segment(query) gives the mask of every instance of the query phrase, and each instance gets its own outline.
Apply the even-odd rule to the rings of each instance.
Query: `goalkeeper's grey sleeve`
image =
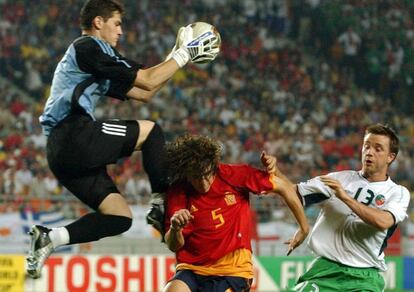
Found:
[[[133,87],[137,72],[142,66],[142,65],[126,58],[119,54],[117,50],[102,40],[92,37],[86,37],[84,36],[75,41],[74,45],[76,53],[76,59],[79,69],[99,79],[106,79],[110,80],[110,86],[106,95],[123,100],[127,98],[126,93]]]
[[[297,185],[299,194],[301,195],[303,204],[305,206],[307,206],[318,203],[330,198],[334,194],[331,188],[325,185],[319,178],[320,177],[316,177],[304,182],[302,182]]]

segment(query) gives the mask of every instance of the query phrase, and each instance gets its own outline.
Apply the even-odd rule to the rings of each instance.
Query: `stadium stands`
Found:
[[[110,99],[101,104],[96,116],[157,120],[165,130],[168,139],[188,131],[217,137],[223,144],[224,162],[244,162],[259,165],[259,153],[263,149],[278,157],[279,164],[294,182],[328,171],[359,167],[359,138],[365,126],[377,122],[387,123],[398,129],[401,141],[401,151],[390,172],[392,179],[414,190],[414,123],[413,118],[414,104],[411,94],[414,90],[414,6],[411,1],[307,1],[303,0],[289,1],[214,0],[194,1],[138,1],[126,0],[127,12],[121,49],[128,57],[139,60],[147,66],[154,65],[166,56],[175,39],[175,33],[180,26],[196,20],[210,21],[219,29],[223,42],[222,53],[212,64],[179,72],[149,105],[125,103]],[[0,213],[14,212],[31,205],[35,210],[62,210],[69,219],[86,210],[59,185],[48,169],[45,154],[45,139],[41,134],[37,118],[47,97],[54,68],[69,43],[79,35],[77,15],[80,9],[80,1],[42,1],[42,5],[33,5],[35,0],[0,1],[0,95]],[[140,164],[141,155],[137,154],[110,167],[110,172],[132,204],[147,204],[149,195],[148,182]],[[274,221],[285,217],[274,212],[275,208],[283,208],[278,200],[256,199],[252,202],[259,216],[258,222]],[[350,26],[360,40],[354,55],[346,52],[347,32]],[[404,236],[414,238],[414,196],[412,196],[410,220],[403,229]]]

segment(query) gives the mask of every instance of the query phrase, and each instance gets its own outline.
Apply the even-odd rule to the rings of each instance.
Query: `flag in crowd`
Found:
[[[65,218],[63,213],[58,211],[39,211],[41,212],[34,211],[29,208],[20,210],[20,215],[22,231],[25,234],[27,234],[33,225],[41,225],[50,228],[62,226],[66,225],[72,221]],[[69,245],[67,246],[63,246],[57,249],[57,252],[71,252],[73,247]],[[30,237],[27,236],[25,241],[29,242]]]

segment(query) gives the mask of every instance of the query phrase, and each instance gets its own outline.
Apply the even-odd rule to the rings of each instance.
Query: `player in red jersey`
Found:
[[[251,212],[249,202],[249,193],[262,194],[273,192],[281,195],[293,213],[300,227],[298,231],[289,242],[288,254],[304,241],[309,229],[303,208],[292,186],[284,180],[274,175],[276,164],[276,158],[263,153],[260,160],[267,170],[262,170],[246,165],[232,165],[220,163],[221,148],[218,142],[205,136],[187,136],[180,137],[167,146],[167,150],[172,180],[174,182],[170,188],[167,195],[166,230],[165,240],[169,249],[176,253],[177,263],[175,276],[169,281],[164,290],[169,292],[176,291],[249,291],[253,275],[251,243]]]

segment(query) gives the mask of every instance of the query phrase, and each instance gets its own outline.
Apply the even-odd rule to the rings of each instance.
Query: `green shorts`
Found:
[[[325,258],[320,257],[313,262],[311,268],[300,277],[297,282],[294,291],[302,292],[309,291],[315,292],[318,291],[366,291],[379,292],[384,290],[385,286],[385,282],[378,269],[374,268],[357,268],[346,266],[336,262],[331,261]]]

